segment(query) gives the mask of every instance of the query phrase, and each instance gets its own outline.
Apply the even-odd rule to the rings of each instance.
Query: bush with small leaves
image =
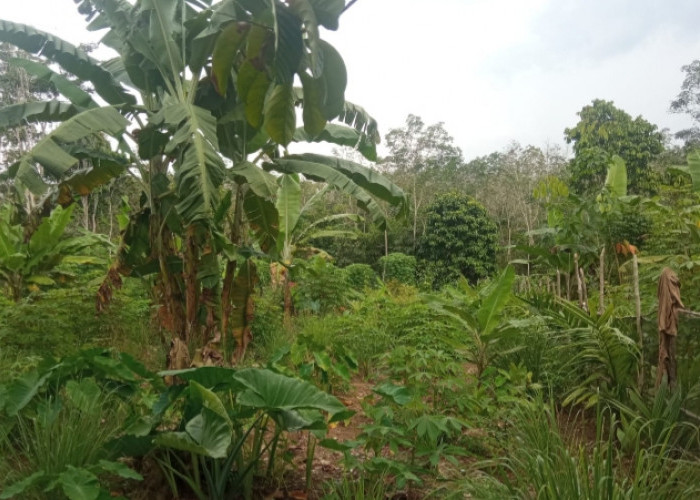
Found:
[[[417,262],[415,257],[401,253],[392,253],[380,258],[378,262],[380,274],[385,282],[396,281],[404,284],[415,285],[416,281]]]

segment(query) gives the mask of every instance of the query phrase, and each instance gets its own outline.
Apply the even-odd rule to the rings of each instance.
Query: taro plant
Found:
[[[2,492],[0,498],[46,498],[47,493],[51,498],[60,498],[64,495],[71,500],[104,498],[109,496],[108,479],[114,476],[140,481],[141,475],[117,460],[119,456],[110,446],[111,441],[137,421],[141,384],[150,382],[156,387],[163,385],[129,355],[112,356],[105,350],[91,350],[57,361],[49,359],[41,362],[37,368],[0,387],[0,422],[4,435],[0,443],[6,475],[2,480]]]
[[[251,498],[253,479],[256,475],[269,476],[280,457],[278,446],[283,433],[291,431],[312,430],[321,437],[328,422],[349,417],[341,401],[306,382],[267,370],[253,368],[238,370],[214,367],[192,369],[164,372],[160,375],[175,376],[183,382],[170,388],[154,407],[154,415],[160,417],[151,421],[151,431],[142,436],[125,436],[121,442],[126,446],[139,442],[153,445],[155,456],[169,480],[174,495],[179,496],[178,484],[184,482],[192,493],[199,499],[223,499],[241,493],[247,498]],[[169,428],[160,420],[168,408],[179,409],[180,420],[174,428]],[[309,467],[313,457],[313,448],[309,448]]]

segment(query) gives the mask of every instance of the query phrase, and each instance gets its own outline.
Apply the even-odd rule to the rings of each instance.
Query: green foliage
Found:
[[[479,280],[489,276],[496,270],[495,259],[497,240],[497,229],[482,206],[468,196],[450,193],[438,197],[427,209],[427,225],[418,247],[417,255],[431,280],[435,288],[454,281],[461,275],[473,284]]]
[[[573,143],[575,157],[569,165],[571,176],[571,187],[578,193],[594,193],[603,185],[611,158],[617,154],[627,164],[627,175],[629,183],[629,192],[637,194],[650,194],[657,190],[657,182],[649,163],[663,151],[663,137],[656,127],[640,116],[634,119],[624,111],[616,108],[612,102],[597,99],[590,105],[584,106],[579,113],[580,121],[575,127],[565,129],[567,143]]]
[[[515,444],[501,462],[502,471],[507,471],[506,479],[496,479],[498,472],[486,480],[470,481],[466,491],[479,498],[500,498],[509,497],[547,499],[570,498],[602,499],[645,498],[679,498],[698,495],[698,469],[692,461],[669,457],[666,443],[646,448],[637,441],[631,463],[615,449],[615,431],[620,427],[615,415],[599,408],[597,412],[595,441],[590,449],[582,442],[571,449],[559,430],[555,408],[539,399],[524,401],[515,410],[511,428]]]
[[[384,283],[388,283],[392,281],[407,285],[416,285],[417,263],[415,256],[400,253],[391,253],[380,258],[377,264]]]
[[[432,306],[441,314],[453,321],[464,334],[460,344],[456,345],[458,349],[466,350],[469,354],[468,358],[476,367],[476,374],[479,378],[496,356],[505,354],[502,345],[505,339],[515,333],[508,323],[504,322],[502,312],[511,298],[515,273],[513,267],[508,266],[498,278],[477,290],[472,289],[463,277],[457,287],[447,290],[447,297],[435,295],[426,297]]]
[[[343,269],[338,268],[321,256],[317,256],[307,261],[297,260],[292,268],[292,279],[294,283],[292,290],[296,311],[309,311],[315,313],[326,313],[347,305],[350,291],[347,286],[346,276]]]
[[[70,236],[64,234],[67,226],[70,222],[74,205],[66,209],[57,206],[48,218],[42,219],[37,228],[27,236],[25,227],[16,222],[11,205],[6,205],[0,208],[0,283],[7,288],[13,300],[18,301],[26,293],[26,289],[32,285],[52,285],[56,283],[51,275],[57,276],[56,268],[64,259],[69,258],[76,263],[103,263],[99,258],[75,255],[75,253],[100,243],[109,243],[96,235]]]
[[[143,292],[141,283],[127,280],[123,291],[115,297],[112,307],[103,314],[95,315],[95,287],[88,286],[82,278],[68,288],[56,288],[33,293],[31,297],[16,303],[0,304],[0,336],[3,352],[24,355],[62,356],[74,353],[81,347],[104,345],[117,345],[145,360],[151,360],[160,356],[160,350],[155,344],[156,340],[152,335],[150,300]]]
[[[373,288],[377,286],[378,276],[369,264],[352,264],[344,268],[349,286],[358,291],[362,291],[366,288]]]

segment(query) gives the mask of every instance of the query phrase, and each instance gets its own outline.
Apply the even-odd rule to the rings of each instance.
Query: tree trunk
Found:
[[[635,304],[636,326],[638,337],[638,342],[640,353],[640,363],[638,377],[638,387],[640,391],[642,391],[645,383],[644,364],[644,342],[642,329],[641,306],[641,302],[639,286],[638,262],[637,255],[633,253],[632,257],[633,263],[633,283]]]
[[[603,314],[605,310],[605,290],[604,292],[605,284],[605,247],[603,247],[600,252],[599,265],[599,293],[598,314],[599,316]]]
[[[581,277],[579,273],[579,257],[578,253],[574,253],[574,272],[576,280],[577,286],[577,294],[580,308],[584,309],[584,301]]]
[[[83,195],[81,198],[83,213],[83,219],[82,223],[83,227],[86,231],[90,231],[89,223],[90,219],[89,218],[89,195]]]
[[[556,275],[556,289],[557,297],[561,298],[561,271],[557,268]]]
[[[92,198],[93,198],[93,205],[92,209],[91,220],[92,232],[97,233],[97,220],[96,220],[99,201],[99,196],[95,193]]]

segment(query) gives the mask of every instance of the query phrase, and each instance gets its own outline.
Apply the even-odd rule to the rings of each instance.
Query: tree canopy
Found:
[[[580,120],[574,127],[565,129],[565,138],[568,143],[572,143],[575,155],[569,166],[571,178],[570,184],[574,191],[582,194],[595,192],[603,185],[612,156],[617,155],[623,159],[627,166],[630,193],[639,194],[649,194],[656,191],[656,183],[650,162],[664,149],[663,135],[657,127],[640,116],[634,119],[626,112],[614,106],[614,102],[597,99],[590,105],[584,106],[579,113]]]

